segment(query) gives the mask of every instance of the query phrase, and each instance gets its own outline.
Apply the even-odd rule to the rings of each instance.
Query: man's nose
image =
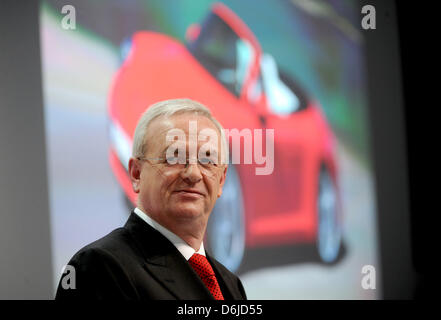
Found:
[[[186,167],[181,171],[181,175],[182,179],[187,181],[193,184],[199,182],[202,178],[202,174],[199,167],[197,162],[195,163],[187,163]]]

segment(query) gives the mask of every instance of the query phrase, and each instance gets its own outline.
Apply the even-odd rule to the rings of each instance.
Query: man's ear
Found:
[[[139,187],[140,183],[141,167],[141,163],[138,159],[131,157],[129,160],[128,167],[128,171],[132,184],[132,188],[135,193],[139,193],[140,191]]]
[[[220,180],[220,186],[217,197],[219,198],[221,196],[223,187],[225,182],[227,171],[227,167],[226,165],[221,175]]]

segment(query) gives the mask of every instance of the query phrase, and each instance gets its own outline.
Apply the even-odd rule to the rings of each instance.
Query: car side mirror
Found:
[[[188,43],[190,43],[196,40],[200,33],[201,26],[197,23],[193,23],[195,24],[191,24],[187,29],[185,34],[185,38]]]

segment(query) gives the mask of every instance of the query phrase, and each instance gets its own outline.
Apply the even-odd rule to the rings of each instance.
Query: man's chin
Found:
[[[178,218],[187,218],[189,219],[196,218],[203,215],[204,210],[203,209],[200,205],[194,204],[188,203],[190,204],[181,205],[178,207],[173,209],[173,215]]]

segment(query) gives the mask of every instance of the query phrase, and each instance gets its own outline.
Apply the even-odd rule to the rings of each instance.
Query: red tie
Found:
[[[202,280],[213,296],[217,300],[224,300],[222,293],[214,272],[210,264],[205,256],[195,253],[188,261],[192,267]]]

